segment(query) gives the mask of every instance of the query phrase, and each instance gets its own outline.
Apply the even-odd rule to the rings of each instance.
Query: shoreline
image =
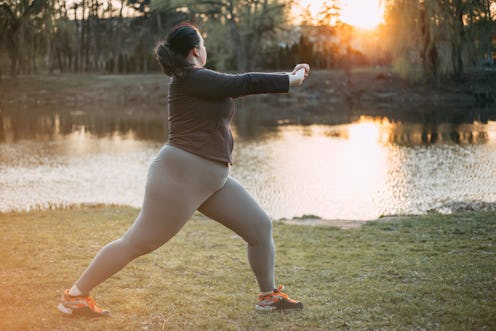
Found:
[[[26,215],[37,213],[69,211],[81,211],[81,212],[94,210],[96,211],[109,209],[113,210],[124,209],[138,211],[142,208],[126,205],[98,203],[76,203],[78,204],[58,205],[51,205],[45,208],[35,208],[23,210],[18,210],[0,211],[0,216],[4,217]],[[274,223],[313,226],[338,227],[338,228],[347,229],[355,228],[359,227],[367,222],[380,220],[380,218],[375,220],[350,220],[328,219],[323,219],[317,216],[311,215],[299,217],[296,216],[290,219],[276,219],[272,218]],[[197,211],[190,219],[202,219],[209,220],[211,219]],[[395,216],[391,216],[393,219]]]
[[[302,86],[283,95],[259,96],[264,101],[281,103],[288,107],[304,102],[303,111],[318,111],[317,103],[326,103],[331,110],[347,109],[364,105],[375,111],[385,110],[406,111],[416,108],[428,108],[435,107],[441,109],[457,107],[461,108],[472,107],[496,107],[496,83],[492,82],[492,77],[496,77],[496,68],[478,68],[468,69],[462,82],[447,81],[435,88],[428,84],[412,84],[391,73],[390,67],[354,67],[351,84],[344,83],[342,70],[314,70]],[[15,106],[52,105],[62,105],[82,107],[94,105],[112,105],[117,102],[131,106],[141,106],[145,105],[149,108],[163,107],[166,101],[168,77],[161,73],[118,75],[106,75],[94,73],[76,74],[63,74],[20,76],[14,81],[7,77],[3,79],[0,85],[0,106],[7,107]]]
[[[330,219],[324,218],[314,215],[295,216],[291,218],[272,218],[273,224],[282,224],[302,226],[338,228],[344,230],[356,229],[360,228],[368,223],[374,223],[378,222],[383,223],[414,219],[419,219],[429,217],[445,217],[468,214],[488,214],[496,212],[496,203],[480,202],[473,202],[473,204],[465,203],[453,204],[458,206],[449,212],[430,211],[424,214],[414,214],[382,215],[375,219],[358,220],[348,219]],[[127,205],[98,203],[79,203],[61,206],[51,205],[45,208],[37,208],[21,210],[0,211],[0,217],[14,217],[25,216],[36,213],[50,213],[77,211],[84,212],[91,211],[120,210],[122,209],[137,213],[139,212],[141,208]],[[198,211],[189,219],[199,219],[207,221],[212,220]]]

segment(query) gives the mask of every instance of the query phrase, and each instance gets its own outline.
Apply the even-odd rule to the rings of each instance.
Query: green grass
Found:
[[[100,207],[0,215],[0,285],[0,330],[286,330],[373,329],[396,330],[496,330],[496,213],[475,213],[444,216],[405,217],[369,223],[359,228],[347,230],[276,223],[274,229],[277,251],[276,279],[285,285],[289,295],[304,302],[305,308],[302,312],[282,313],[260,313],[253,310],[258,289],[246,260],[245,244],[241,239],[220,225],[196,215],[175,238],[155,252],[134,261],[125,269],[95,289],[92,293],[100,304],[113,312],[109,319],[70,318],[62,316],[56,309],[57,302],[64,288],[69,287],[104,244],[119,237],[129,227],[137,213],[136,209],[121,207]]]

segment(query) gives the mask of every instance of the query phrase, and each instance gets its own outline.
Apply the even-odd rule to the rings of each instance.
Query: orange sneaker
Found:
[[[69,295],[69,289],[66,289],[59,303],[58,308],[62,313],[69,315],[87,316],[98,317],[102,317],[109,316],[110,312],[99,307],[96,303],[91,297],[87,296],[78,296],[74,297]]]
[[[300,301],[294,300],[289,298],[288,295],[281,292],[284,287],[281,285],[276,289],[274,289],[272,293],[265,295],[259,294],[258,299],[258,304],[255,306],[256,310],[270,311],[275,310],[285,310],[302,309],[303,305]]]

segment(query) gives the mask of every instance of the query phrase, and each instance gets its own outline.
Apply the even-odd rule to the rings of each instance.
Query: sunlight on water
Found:
[[[260,184],[252,188],[257,194],[263,195],[263,200],[268,200],[271,196],[272,205],[267,207],[275,217],[288,217],[312,214],[322,217],[338,219],[357,219],[375,218],[382,213],[381,206],[376,203],[375,198],[378,192],[386,193],[387,151],[377,143],[379,131],[373,124],[366,123],[342,128],[345,137],[333,137],[328,127],[315,126],[303,128],[297,127],[286,127],[277,136],[255,150],[247,146],[238,147],[238,157],[244,159],[255,159],[254,166],[250,171],[241,170],[239,175],[237,167],[232,168],[234,175],[242,177],[247,173],[254,174],[244,180],[249,187],[254,182]],[[256,166],[264,161],[266,165],[265,169],[257,170]]]
[[[427,127],[417,124],[391,123],[387,120],[362,117],[357,123],[340,125],[280,126],[271,128],[254,137],[237,136],[234,154],[235,163],[230,171],[260,202],[274,219],[313,215],[328,219],[365,220],[393,214],[422,214],[430,211],[451,212],[454,203],[478,201],[488,203],[496,203],[496,123],[480,124],[445,124]],[[95,134],[84,124],[75,125],[64,135],[61,122],[55,118],[50,119],[50,131],[44,131],[40,139],[14,139],[16,135],[5,129],[9,124],[4,120],[4,142],[0,144],[0,211],[25,210],[84,203],[109,203],[141,207],[147,168],[161,146],[161,142],[139,139],[134,130],[109,130],[104,136]]]
[[[445,205],[451,202],[473,201],[496,202],[496,140],[492,139],[485,145],[464,145],[454,144],[400,146],[390,143],[392,135],[404,135],[402,141],[420,140],[421,133],[409,138],[394,125],[383,121],[372,121],[366,118],[357,123],[335,127],[326,126],[294,127],[282,127],[278,133],[254,146],[252,142],[239,142],[236,155],[243,167],[233,167],[233,172],[276,218],[288,218],[309,214],[332,219],[355,219],[359,220],[374,219],[382,215],[401,214],[422,214],[432,210],[449,212]],[[480,134],[480,127],[473,133]],[[494,124],[489,127],[494,130]]]

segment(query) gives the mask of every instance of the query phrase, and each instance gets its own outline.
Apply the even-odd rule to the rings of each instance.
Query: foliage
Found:
[[[132,330],[140,329],[167,330],[284,330],[375,329],[408,330],[428,329],[445,330],[487,330],[496,328],[495,273],[496,214],[492,213],[475,213],[384,219],[366,224],[360,228],[345,230],[329,227],[316,227],[276,223],[274,229],[277,252],[276,279],[285,285],[289,295],[303,301],[306,308],[302,312],[268,314],[256,312],[253,307],[256,301],[257,287],[246,260],[245,243],[230,231],[198,214],[165,247],[136,260],[93,292],[100,304],[113,312],[110,319],[66,318],[57,313],[55,306],[64,287],[70,286],[102,246],[122,235],[139,211],[122,207],[103,207],[0,215],[0,257],[2,264],[0,280],[4,289],[0,293],[0,328],[7,330]]]
[[[423,70],[422,78],[430,80],[436,87],[443,78],[453,77],[459,80],[463,78],[465,64],[477,64],[488,61],[492,53],[492,39],[496,29],[496,23],[491,12],[491,6],[496,6],[496,0],[389,0],[386,15],[386,22],[384,33],[387,38],[389,48],[393,54],[394,64],[400,74],[415,81],[418,77],[419,67]]]
[[[353,45],[357,40],[357,34],[339,21],[339,13],[342,2],[338,0],[323,0],[321,11],[313,18],[308,9],[303,7],[299,25],[289,19],[289,13],[294,1],[287,0],[75,0],[2,0],[0,4],[0,75],[10,66],[11,75],[35,73],[41,71],[120,73],[160,71],[152,52],[155,45],[173,25],[188,19],[198,25],[204,34],[209,52],[208,66],[220,70],[288,69],[296,62],[308,62],[315,68],[343,67],[349,72],[352,64],[383,63],[391,58],[396,72],[413,81],[430,81],[435,85],[448,78],[463,80],[466,66],[492,64],[495,52],[494,47],[496,0],[383,0],[387,4],[386,21],[376,36],[369,39],[381,40],[374,47],[377,53],[380,45],[382,54],[360,53]]]
[[[288,3],[280,0],[263,0],[259,1],[247,0],[189,0],[182,3],[193,20],[200,25],[207,36],[207,45],[215,55],[216,64],[221,70],[226,70],[226,63],[236,62],[235,68],[239,71],[255,70],[260,60],[261,50],[267,45],[274,41],[275,33],[284,27]],[[174,1],[166,0],[158,0],[153,6],[158,9],[167,8],[175,5]]]
[[[48,2],[41,0],[10,0],[12,1],[0,3],[0,16],[3,20],[1,27],[0,36],[5,38],[11,65],[11,72],[16,75],[19,64],[26,66],[30,72],[34,69],[31,60],[35,55],[36,49],[35,41],[38,37],[47,14],[50,10],[50,6]]]
[[[157,41],[162,38],[169,28],[182,21],[189,20],[201,26],[202,30],[209,36],[208,44],[211,51],[210,65],[224,69],[250,70],[258,66],[263,49],[275,41],[276,32],[286,28],[285,14],[288,9],[288,2],[279,0],[268,0],[258,1],[246,0],[192,1],[159,0],[152,2],[148,0],[124,0],[116,1],[80,0],[69,2],[62,0],[13,0],[0,5],[0,16],[5,17],[0,32],[0,42],[5,39],[11,66],[11,74],[36,72],[40,68],[51,70],[83,72],[91,71],[108,72],[145,72],[159,69],[152,57],[152,51]],[[2,56],[7,53],[0,53],[0,68],[2,65]],[[39,6],[44,8],[41,12]]]

